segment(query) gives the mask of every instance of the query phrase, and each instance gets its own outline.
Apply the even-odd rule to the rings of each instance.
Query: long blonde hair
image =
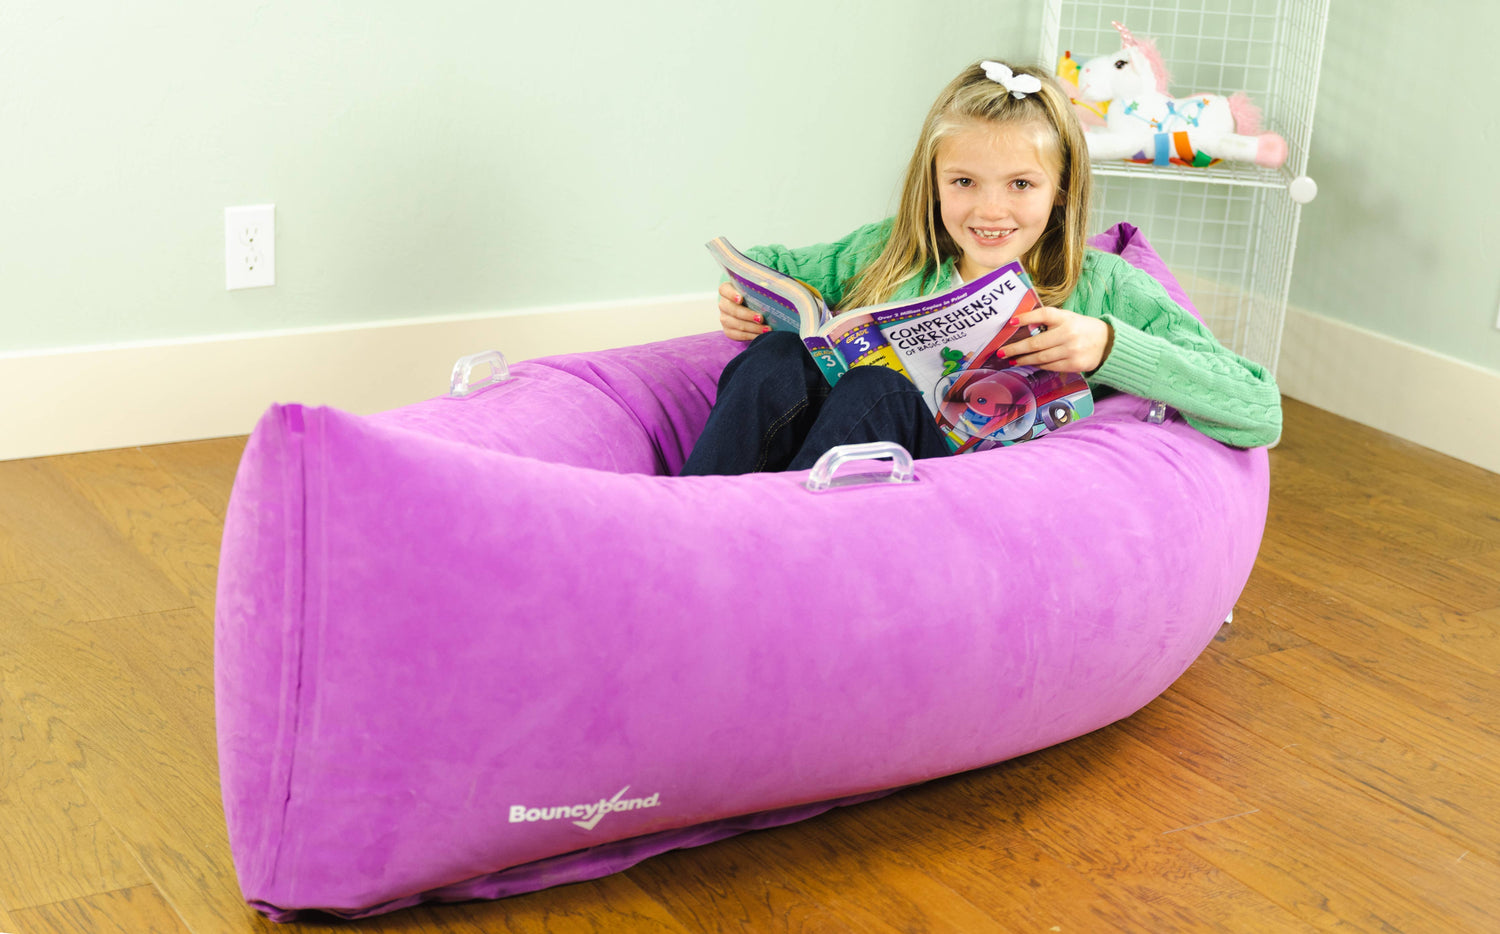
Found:
[[[1069,99],[1052,78],[1036,68],[1012,67],[1017,75],[1034,75],[1041,80],[1042,90],[1017,99],[1003,85],[989,78],[978,62],[956,77],[940,94],[926,117],[917,146],[910,160],[891,234],[882,251],[846,283],[840,308],[855,308],[887,301],[910,278],[936,276],[946,260],[961,253],[941,221],[934,169],[940,142],[951,133],[981,119],[996,125],[1031,124],[1049,128],[1060,160],[1059,188],[1062,196],[1044,233],[1021,259],[1045,305],[1060,305],[1077,287],[1084,254],[1091,181],[1086,139]]]

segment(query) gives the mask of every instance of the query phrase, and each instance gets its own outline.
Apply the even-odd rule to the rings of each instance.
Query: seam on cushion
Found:
[[[277,738],[277,747],[281,748],[285,740],[286,758],[283,782],[276,791],[280,797],[274,849],[271,856],[267,882],[274,888],[285,851],[286,831],[290,809],[299,737],[301,733],[303,661],[308,603],[307,568],[309,528],[308,523],[309,438],[307,412],[298,406],[297,450],[299,543],[297,561],[288,573],[295,573],[294,601],[288,600],[288,605],[295,605],[295,617],[291,620],[289,640],[283,633],[284,650],[281,692],[283,703],[290,699],[290,714],[283,717]]]
[[[317,441],[311,450],[308,493],[304,500],[306,531],[304,551],[304,604],[297,684],[298,717],[296,738],[300,747],[304,737],[310,750],[319,748],[323,693],[320,689],[327,613],[328,523],[326,518],[329,502],[328,419],[321,417],[327,410],[319,410]],[[294,867],[302,867],[302,852],[307,841],[306,833],[297,833],[290,857]],[[292,781],[296,779],[301,758],[294,754],[289,779],[286,811],[290,812]],[[294,885],[301,882],[300,872],[294,879]]]

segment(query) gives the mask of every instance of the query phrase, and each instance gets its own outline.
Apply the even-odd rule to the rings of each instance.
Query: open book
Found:
[[[1030,440],[1093,412],[1093,397],[1081,374],[1053,372],[1010,363],[1000,352],[1005,345],[1041,330],[1009,325],[1012,318],[1041,304],[1028,275],[1016,261],[972,281],[938,294],[835,313],[813,287],[745,256],[721,237],[706,245],[752,308],[773,328],[797,332],[832,385],[853,365],[883,365],[902,372],[919,388],[954,452],[966,452]]]

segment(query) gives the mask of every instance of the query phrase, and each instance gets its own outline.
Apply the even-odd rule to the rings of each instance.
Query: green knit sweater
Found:
[[[1114,334],[1110,351],[1100,367],[1084,376],[1097,395],[1103,387],[1162,402],[1178,410],[1194,428],[1215,439],[1241,448],[1268,445],[1278,440],[1281,428],[1281,397],[1271,374],[1263,367],[1225,349],[1199,321],[1170,298],[1157,280],[1114,255],[1090,249],[1086,253],[1079,285],[1061,307],[1108,322]],[[890,234],[891,219],[862,227],[836,242],[792,249],[777,245],[754,247],[744,251],[754,259],[815,286],[834,309],[842,300],[844,286],[858,269],[877,255]],[[937,274],[906,281],[891,301],[935,292],[957,283],[954,258],[950,258]]]

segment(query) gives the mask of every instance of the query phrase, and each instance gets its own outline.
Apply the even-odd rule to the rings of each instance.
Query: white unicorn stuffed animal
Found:
[[[1247,161],[1271,168],[1280,167],[1287,158],[1287,145],[1279,134],[1259,131],[1260,113],[1243,93],[1227,97],[1209,94],[1174,99],[1167,94],[1168,75],[1159,52],[1151,40],[1138,40],[1119,22],[1112,23],[1122,36],[1123,46],[1119,53],[1097,57],[1085,63],[1076,73],[1080,99],[1089,104],[1106,104],[1104,128],[1090,128],[1086,134],[1091,160],[1122,159],[1164,165],[1168,163],[1201,166],[1220,160]]]

